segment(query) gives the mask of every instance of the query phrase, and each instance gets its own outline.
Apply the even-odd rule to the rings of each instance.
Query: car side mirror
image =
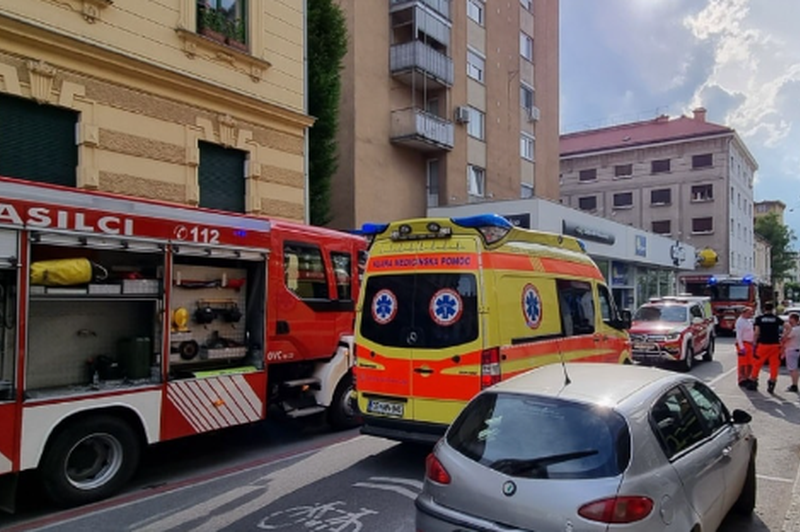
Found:
[[[733,424],[745,424],[751,422],[752,416],[748,412],[738,409],[737,409],[732,412],[732,420]]]
[[[620,318],[615,324],[615,328],[619,329],[624,330],[630,329],[632,321],[632,316],[631,311],[626,309],[619,310]]]

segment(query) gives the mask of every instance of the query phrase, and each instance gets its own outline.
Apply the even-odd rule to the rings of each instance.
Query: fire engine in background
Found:
[[[299,224],[0,178],[0,495],[2,508],[13,511],[17,473],[38,468],[46,493],[61,505],[74,505],[104,498],[119,490],[132,475],[144,445],[262,420],[272,404],[295,418],[325,413],[334,427],[351,427],[360,421],[351,399],[354,309],[359,287],[359,265],[365,261],[366,243],[362,237]]]
[[[735,334],[735,322],[744,307],[748,306],[753,308],[758,315],[760,311],[762,302],[772,300],[771,286],[749,275],[741,277],[730,277],[710,275],[683,276],[684,292],[696,296],[708,296],[715,316],[717,320],[716,327],[717,334]]]

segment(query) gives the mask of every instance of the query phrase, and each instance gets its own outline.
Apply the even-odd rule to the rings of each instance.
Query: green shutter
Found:
[[[0,175],[39,182],[76,187],[76,170],[78,163],[78,151],[76,143],[76,125],[78,121],[78,113],[65,109],[44,104],[39,104],[31,100],[0,94]]]
[[[233,149],[228,149],[211,143],[199,142],[200,153],[199,176],[200,200],[198,204],[202,207],[240,213],[245,213],[245,186],[244,171],[246,156],[245,152]]]

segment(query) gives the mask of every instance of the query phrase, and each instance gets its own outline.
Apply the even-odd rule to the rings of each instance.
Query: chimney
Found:
[[[693,110],[693,116],[694,120],[702,122],[706,122],[706,116],[707,110],[703,107],[698,107]]]

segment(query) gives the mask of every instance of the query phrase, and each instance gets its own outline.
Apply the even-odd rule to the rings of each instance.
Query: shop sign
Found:
[[[562,220],[562,232],[567,235],[573,236],[582,239],[601,243],[611,245],[615,244],[615,235],[595,228],[584,226],[568,220]]]
[[[635,235],[635,253],[637,256],[646,257],[647,255],[647,240],[645,235]]]

